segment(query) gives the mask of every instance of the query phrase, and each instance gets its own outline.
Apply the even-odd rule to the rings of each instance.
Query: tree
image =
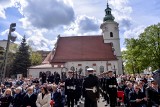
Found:
[[[30,57],[29,46],[27,45],[25,36],[24,36],[17,52],[16,53],[15,58],[13,62],[14,62],[12,68],[12,74],[23,74],[24,77],[28,76],[27,75],[27,68],[30,67],[31,63]]]
[[[30,55],[31,64],[32,66],[41,64],[42,62],[42,58],[41,54],[40,54],[36,52],[32,52],[31,57]]]
[[[122,52],[123,54],[123,60],[125,60],[125,70],[131,73],[138,73],[149,67],[152,67],[153,70],[158,69],[160,68],[160,23],[156,24],[158,25],[152,25],[146,28],[143,33],[140,34],[138,39],[130,38],[132,39],[126,39],[125,42],[127,50]]]

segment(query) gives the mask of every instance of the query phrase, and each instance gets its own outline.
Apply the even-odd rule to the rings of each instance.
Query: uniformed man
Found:
[[[112,71],[108,71],[108,76],[109,76],[106,83],[106,88],[109,95],[110,103],[110,107],[115,107],[117,104],[117,88],[118,84],[116,79],[113,75],[113,72]]]
[[[85,102],[84,107],[97,107],[97,101],[99,98],[99,85],[98,78],[97,77],[93,75],[94,69],[93,68],[89,68],[87,69],[88,73],[88,76],[84,79],[83,86],[83,95],[85,98]]]
[[[106,102],[105,106],[108,106],[109,102],[109,97],[107,87],[107,81],[109,77],[108,74],[108,72],[104,72],[104,76],[103,87],[104,98]]]
[[[74,107],[75,92],[76,88],[76,81],[73,76],[73,71],[69,70],[68,73],[68,77],[65,82],[65,94],[67,97],[67,104],[68,106],[66,107]]]

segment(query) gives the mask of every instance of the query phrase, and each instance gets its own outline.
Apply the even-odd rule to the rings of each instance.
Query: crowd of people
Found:
[[[124,96],[124,98],[120,97],[122,99],[125,106],[126,107],[159,107],[160,105],[160,89],[157,82],[152,78],[152,74],[146,74],[124,75],[118,75],[116,78],[116,82],[112,83],[111,82],[115,81],[115,76],[113,76],[113,73],[107,72],[100,75],[100,87],[102,95],[104,98],[107,104],[106,105],[110,103],[111,107],[117,105],[117,100],[118,96],[117,92],[119,92],[123,94]],[[111,85],[109,84],[116,85],[116,87],[108,87]]]
[[[0,92],[0,107],[72,107],[79,106],[79,103],[83,103],[80,101],[84,101],[84,107],[97,107],[97,102],[101,99],[106,103],[105,107],[106,106],[114,107],[118,105],[122,104],[126,107],[160,107],[160,89],[156,81],[153,79],[151,74],[142,74],[128,75],[130,74],[124,75],[116,75],[116,77],[112,71],[105,72],[99,75],[95,75],[92,68],[87,68],[88,74],[86,77],[80,76],[75,76],[73,71],[69,70],[65,79],[61,80],[59,73],[52,74],[47,77],[45,73],[41,74],[40,78],[28,78],[10,79],[6,79],[4,83],[1,83]],[[122,97],[118,96],[117,92],[122,92]],[[119,103],[118,100],[123,101]]]

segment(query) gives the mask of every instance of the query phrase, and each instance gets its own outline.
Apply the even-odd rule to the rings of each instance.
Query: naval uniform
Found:
[[[99,97],[99,85],[98,78],[95,76],[91,74],[89,76],[84,79],[83,86],[83,95],[85,98],[85,103],[84,107],[97,107],[97,100]],[[95,89],[97,90],[94,90]]]
[[[118,84],[116,78],[114,77],[110,77],[108,78],[107,79],[107,91],[109,95],[110,102],[110,106],[113,107],[115,107],[117,104],[117,88]]]
[[[76,81],[73,77],[71,78],[67,78],[65,82],[65,95],[67,95],[67,104],[68,106],[66,107],[74,107],[75,91],[76,89]]]

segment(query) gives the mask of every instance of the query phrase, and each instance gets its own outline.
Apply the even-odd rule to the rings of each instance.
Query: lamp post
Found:
[[[113,68],[115,76],[115,78],[117,74],[116,73],[115,64],[114,66],[114,70]]]
[[[80,80],[80,76],[83,70],[81,67],[79,70],[79,78]]]
[[[14,42],[16,39],[17,38],[13,36],[12,37],[11,32],[14,32],[16,28],[14,27],[16,27],[16,23],[11,23],[10,25],[8,37],[7,42],[5,54],[4,59],[4,64],[3,73],[1,74],[2,78],[2,81],[4,81],[6,72],[7,65],[8,55],[9,48],[10,42],[10,40]]]

